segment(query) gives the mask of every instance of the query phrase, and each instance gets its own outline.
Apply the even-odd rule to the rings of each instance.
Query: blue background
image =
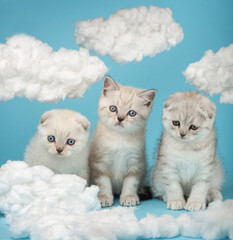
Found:
[[[140,62],[135,62],[119,65],[108,56],[100,57],[109,69],[108,75],[121,84],[142,88],[157,88],[157,93],[152,112],[148,122],[147,145],[148,166],[153,167],[156,148],[162,132],[162,112],[164,100],[173,92],[196,89],[188,83],[182,73],[187,68],[189,64],[200,60],[203,56],[205,51],[211,49],[215,52],[233,42],[233,0],[134,0],[90,0],[86,1],[76,0],[66,0],[61,1],[55,0],[0,0],[0,42],[5,44],[5,39],[19,33],[23,33],[34,36],[38,39],[49,44],[55,50],[64,47],[68,49],[79,49],[74,38],[75,21],[91,19],[101,16],[108,18],[110,14],[121,8],[155,5],[161,7],[168,7],[172,10],[174,20],[180,24],[184,33],[184,38],[181,43],[167,51],[161,53],[152,58],[146,57]],[[57,104],[40,103],[22,98],[16,98],[7,102],[0,103],[0,166],[8,160],[22,160],[25,148],[31,138],[35,133],[40,117],[45,111],[55,108],[66,108],[75,110],[86,116],[92,124],[91,129],[93,131],[98,120],[97,111],[98,100],[102,87],[103,79],[95,84],[87,91],[82,99],[61,101]],[[219,104],[219,96],[209,97],[217,106],[216,124],[218,143],[218,152],[221,158],[225,172],[225,182],[223,188],[224,199],[233,197],[233,148],[232,144],[233,132],[233,106],[229,104]],[[158,200],[153,200],[143,203],[138,208],[136,212],[138,218],[145,216],[147,211],[160,215],[166,213],[176,216],[184,211],[167,211],[165,204]],[[1,239],[11,239],[1,216],[0,227]]]

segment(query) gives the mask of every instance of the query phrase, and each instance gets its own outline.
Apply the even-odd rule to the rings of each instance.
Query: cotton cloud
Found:
[[[85,21],[77,21],[76,24],[75,35],[77,44],[86,48],[91,49],[101,55],[105,55],[109,54],[111,58],[121,64],[133,61],[141,61],[144,56],[148,56],[152,57],[157,54],[165,50],[168,50],[183,40],[183,33],[182,29],[178,23],[176,23],[172,17],[172,11],[168,8],[161,8],[154,6],[147,8],[144,5],[137,8],[119,10],[115,13],[111,14],[109,18],[105,20],[101,17]]]
[[[0,44],[0,101],[7,101],[17,96],[20,97],[25,97],[31,100],[36,99],[41,102],[56,102],[67,97],[71,98],[81,98],[89,86],[102,78],[107,71],[107,68],[99,58],[94,56],[89,56],[87,49],[82,49],[79,51],[62,48],[55,52],[48,44],[42,42],[31,36],[20,34],[7,39],[6,44]]]
[[[27,237],[38,240],[57,240],[62,239],[67,240],[88,239],[107,240],[128,239],[151,238],[171,238],[180,235],[191,237],[201,237],[205,239],[218,239],[226,237],[233,239],[233,200],[228,200],[224,202],[218,201],[211,203],[207,210],[195,213],[182,214],[176,218],[170,215],[165,215],[158,217],[149,213],[145,218],[138,220],[134,213],[135,208],[117,207],[100,210],[101,208],[97,196],[99,190],[97,186],[86,187],[86,181],[75,175],[55,174],[50,170],[43,166],[28,167],[27,163],[20,161],[9,161],[0,168],[0,212],[4,213],[9,226],[9,230],[14,238],[23,238]]]
[[[233,44],[231,44],[227,47],[222,47],[216,54],[211,50],[206,51],[204,55],[200,61],[190,64],[183,74],[187,79],[187,80],[191,82],[200,90],[202,90],[211,94],[221,94],[220,101],[222,103],[228,103],[233,104]]]

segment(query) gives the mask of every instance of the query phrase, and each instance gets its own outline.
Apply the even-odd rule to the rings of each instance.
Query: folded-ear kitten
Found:
[[[216,107],[214,103],[209,100],[206,96],[195,92],[179,92],[170,96],[164,103],[163,118],[164,131],[158,148],[158,152],[156,158],[156,164],[153,173],[151,184],[154,197],[161,197],[167,204],[167,208],[172,209],[200,210],[206,207],[207,202],[222,198],[220,191],[223,180],[222,168],[219,160],[216,154],[216,137],[214,124],[216,111]]]
[[[39,165],[43,165],[49,168],[56,173],[65,174],[75,174],[87,180],[89,179],[88,156],[89,152],[89,148],[88,144],[90,123],[84,116],[74,111],[62,109],[55,109],[44,113],[41,117],[37,132],[28,145],[25,152],[25,160],[30,166]]]

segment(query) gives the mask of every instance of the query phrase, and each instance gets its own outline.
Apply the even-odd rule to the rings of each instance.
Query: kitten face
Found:
[[[143,90],[130,87],[122,86],[113,81],[110,77],[106,77],[104,81],[104,85],[102,94],[99,101],[99,114],[100,120],[104,122],[105,124],[118,131],[134,131],[140,128],[146,124],[146,121],[151,111],[152,105],[155,95],[155,90]]]
[[[213,126],[216,109],[215,105],[208,98],[203,95],[199,94],[195,92],[179,92],[172,95],[165,101],[165,107],[163,111],[163,121],[164,127],[170,135],[177,139],[181,141],[197,141],[203,139],[208,135],[211,130]]]
[[[54,110],[44,113],[41,118],[41,123],[38,127],[38,131],[40,138],[42,146],[47,150],[49,154],[59,157],[67,157],[73,155],[71,154],[76,154],[84,148],[88,142],[89,132],[89,128],[90,124],[86,118],[78,113],[68,110],[63,110]]]

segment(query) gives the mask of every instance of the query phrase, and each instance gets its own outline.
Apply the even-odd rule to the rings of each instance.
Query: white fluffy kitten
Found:
[[[138,189],[142,184],[146,174],[145,139],[146,127],[146,123],[151,111],[153,102],[155,95],[155,90],[144,90],[120,85],[115,82],[108,76],[104,80],[103,90],[99,100],[99,110],[98,108],[99,120],[91,143],[90,162],[90,166],[92,181],[99,186],[100,190],[98,196],[102,206],[112,206],[114,198],[113,194],[120,194],[120,205],[133,206],[139,204]]]
[[[25,160],[30,166],[39,165],[43,165],[49,168],[56,173],[65,174],[76,174],[81,177],[86,179],[88,182],[89,176],[88,159],[89,149],[88,144],[90,123],[85,117],[78,113],[70,110],[57,109],[46,112],[41,117],[37,132],[26,149],[25,156]]]
[[[152,189],[154,197],[161,197],[167,204],[167,208],[172,209],[185,209],[191,211],[205,209],[206,203],[215,199],[223,199],[220,190],[222,183],[222,169],[218,158],[216,155],[216,138],[214,124],[216,109],[215,104],[203,95],[195,92],[179,92],[170,96],[165,102],[165,106],[163,112],[163,120],[164,130],[158,150],[156,165],[153,172],[152,181]]]

